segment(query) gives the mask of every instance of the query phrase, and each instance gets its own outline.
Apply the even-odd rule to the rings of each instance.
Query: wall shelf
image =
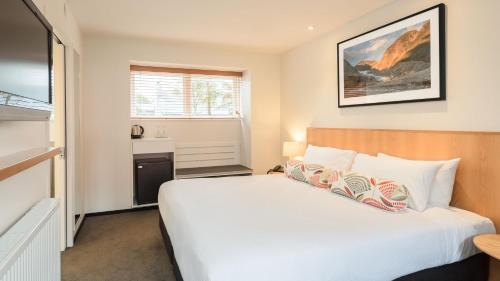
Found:
[[[60,154],[62,150],[60,147],[55,148],[51,147],[41,147],[22,151],[1,157],[0,158],[0,181],[4,180],[19,173],[36,165]]]

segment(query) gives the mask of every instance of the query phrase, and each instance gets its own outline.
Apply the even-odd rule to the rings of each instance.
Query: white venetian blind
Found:
[[[158,67],[131,65],[130,70],[131,118],[240,118],[240,104],[241,72]]]

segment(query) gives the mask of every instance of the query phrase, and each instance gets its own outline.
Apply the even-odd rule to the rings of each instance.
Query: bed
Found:
[[[194,179],[168,182],[161,187],[159,196],[160,226],[178,280],[190,281],[277,280],[289,281],[358,280],[488,280],[488,257],[478,252],[471,241],[474,236],[483,233],[495,233],[494,223],[485,216],[461,208],[430,208],[421,213],[410,209],[396,213],[391,213],[366,205],[282,176],[271,175],[265,176]],[[308,131],[308,142],[320,145],[343,146],[338,137],[332,145],[329,131],[317,140],[311,138],[319,135]],[[466,154],[465,161],[456,177],[460,185],[465,183],[463,167],[469,164]],[[372,153],[371,149],[389,153],[394,152],[380,145],[374,148],[361,148],[361,152]],[[351,141],[346,148],[360,150],[360,146]],[[455,206],[472,204],[470,194],[468,200]],[[420,151],[418,147],[412,146],[412,151]],[[445,157],[438,152],[434,157]],[[400,156],[413,157],[400,152]],[[454,200],[462,197],[454,195]],[[371,140],[378,143],[376,137]]]

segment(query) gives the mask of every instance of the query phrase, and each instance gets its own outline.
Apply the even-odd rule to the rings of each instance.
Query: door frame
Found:
[[[71,248],[74,244],[74,239],[83,223],[85,216],[85,194],[79,194],[83,197],[76,199],[77,191],[77,187],[83,188],[81,180],[83,179],[83,154],[81,148],[83,144],[82,139],[82,128],[81,124],[82,120],[81,75],[81,57],[79,52],[73,48],[67,48],[66,55],[69,59],[67,61],[67,76],[71,82],[67,84],[67,92],[66,107],[72,109],[66,114],[67,128],[68,133],[67,138],[67,161],[68,187],[67,198],[68,202],[67,234],[68,232],[67,246]],[[82,200],[81,212],[79,217],[75,222],[75,209],[77,200]],[[76,53],[78,56],[78,63],[76,66]],[[78,65],[78,73],[74,71]],[[75,124],[78,119],[79,124]],[[77,135],[77,130],[81,133]],[[76,79],[76,75],[78,75],[78,80]],[[79,141],[79,146],[76,145]]]
[[[74,246],[74,239],[82,224],[85,217],[85,194],[78,200],[82,200],[81,213],[79,219],[75,222],[74,211],[76,199],[75,195],[77,185],[83,188],[83,169],[83,153],[79,154],[77,159],[76,149],[80,151],[83,144],[81,137],[81,133],[83,129],[82,125],[81,70],[81,54],[70,44],[66,44],[65,40],[60,38],[65,38],[54,28],[53,35],[64,47],[64,80],[65,86],[64,90],[65,100],[64,106],[65,110],[65,145],[64,149],[65,169],[65,188],[64,205],[65,205],[63,225],[64,229],[64,234],[65,248]],[[77,53],[79,58],[78,67],[78,81],[75,78],[75,57],[74,53]],[[80,146],[77,148],[76,130],[80,130]],[[79,124],[75,124],[76,113],[79,115]],[[75,91],[78,86],[78,101],[76,101]],[[75,106],[78,106],[78,112],[75,113]],[[80,163],[79,167],[76,163]],[[80,103],[75,105],[76,102]],[[80,174],[80,177],[76,176]]]
[[[67,224],[68,202],[68,175],[67,146],[67,128],[68,124],[67,119],[67,63],[66,51],[67,47],[61,39],[57,32],[53,29],[52,56],[52,60],[54,61],[54,51],[56,49],[56,45],[62,45],[62,73],[63,89],[62,87],[63,102],[62,107],[64,111],[64,119],[63,126],[64,128],[62,133],[64,138],[64,145],[62,148],[61,146],[62,152],[58,157],[64,161],[63,170],[64,182],[63,180],[64,187],[62,190],[63,194],[58,197],[54,189],[54,197],[59,198],[65,201],[60,203],[63,207],[62,209],[61,228],[61,251],[65,250],[68,241]],[[53,104],[57,98],[56,99],[55,94],[56,83],[55,85],[55,75],[53,79],[54,87],[54,97]],[[55,175],[55,160],[53,160],[54,164],[53,166],[54,170],[52,174]],[[54,63],[52,61],[52,71],[54,71]],[[55,179],[54,177],[53,183],[55,183]]]

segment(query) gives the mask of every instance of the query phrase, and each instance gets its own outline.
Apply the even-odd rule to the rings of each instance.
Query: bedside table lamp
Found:
[[[291,141],[288,141],[283,143],[283,156],[290,158],[289,159],[289,160],[293,159],[297,159],[299,157],[303,156],[305,146],[304,143]]]

